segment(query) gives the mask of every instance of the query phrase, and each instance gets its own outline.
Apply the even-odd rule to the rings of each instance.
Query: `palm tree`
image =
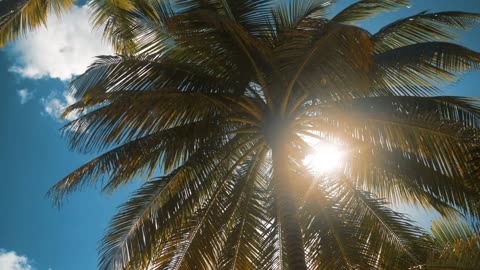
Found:
[[[407,217],[390,209],[387,202],[406,203],[437,210],[446,217],[461,213],[479,219],[479,182],[473,175],[479,164],[471,161],[480,119],[480,106],[476,98],[439,96],[439,86],[455,80],[465,71],[479,68],[480,54],[469,49],[449,42],[456,37],[456,29],[468,29],[480,19],[479,14],[460,12],[421,13],[389,24],[373,35],[352,23],[369,18],[384,10],[390,11],[410,4],[404,0],[367,0],[354,3],[330,19],[325,18],[332,1],[179,0],[175,1],[148,0],[130,1],[97,0],[92,2],[94,20],[98,26],[105,25],[105,33],[120,54],[115,56],[100,56],[85,73],[72,81],[71,88],[79,101],[68,107],[64,115],[76,110],[84,112],[82,116],[66,125],[63,130],[73,149],[83,152],[105,151],[64,178],[49,191],[58,204],[69,193],[86,185],[101,183],[105,192],[111,192],[135,179],[150,179],[119,209],[100,245],[99,269],[403,269],[424,263],[429,242]],[[302,162],[312,150],[311,140],[335,144],[347,151],[342,169],[330,176],[313,174]]]

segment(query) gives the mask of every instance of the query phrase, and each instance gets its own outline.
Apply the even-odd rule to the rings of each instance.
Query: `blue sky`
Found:
[[[58,120],[59,111],[74,100],[65,90],[68,79],[82,72],[95,55],[111,53],[110,49],[102,43],[99,33],[93,34],[89,31],[86,7],[77,7],[61,20],[51,17],[48,22],[49,28],[41,30],[0,50],[0,68],[1,108],[0,121],[2,141],[0,154],[2,175],[0,181],[0,270],[12,270],[5,265],[20,265],[22,270],[57,270],[96,269],[96,248],[104,230],[118,205],[127,199],[132,186],[127,187],[111,196],[100,194],[98,190],[90,189],[73,194],[61,209],[53,208],[51,201],[45,197],[46,191],[57,181],[92,157],[71,152],[58,132],[63,123]],[[385,13],[373,20],[359,24],[374,32],[387,23],[404,16],[411,15],[424,10],[434,11],[455,10],[480,12],[480,3],[476,0],[413,0],[411,8],[395,13]],[[471,72],[462,77],[461,81],[444,88],[449,95],[480,96],[477,90],[480,82],[480,73]],[[459,43],[480,52],[480,25],[472,31],[463,34]],[[429,217],[415,214],[414,218],[419,220],[423,226],[428,226]],[[334,12],[352,2],[339,0]]]

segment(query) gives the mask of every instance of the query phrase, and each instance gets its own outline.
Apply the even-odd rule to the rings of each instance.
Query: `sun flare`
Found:
[[[330,173],[334,171],[339,168],[342,163],[344,158],[344,154],[342,150],[337,146],[333,144],[321,142],[313,145],[313,152],[305,157],[303,161],[304,165],[306,166],[316,174],[323,174]]]

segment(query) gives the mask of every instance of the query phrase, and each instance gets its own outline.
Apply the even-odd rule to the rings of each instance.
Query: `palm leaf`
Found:
[[[108,269],[113,266],[124,266],[128,264],[137,265],[146,256],[154,259],[154,254],[156,242],[165,237],[172,237],[176,240],[175,235],[168,235],[178,226],[182,227],[180,222],[186,218],[193,218],[201,211],[202,200],[210,200],[210,196],[215,188],[219,191],[224,189],[216,183],[225,183],[231,180],[230,176],[242,160],[249,156],[254,149],[251,144],[246,144],[245,138],[239,138],[231,141],[229,147],[217,148],[220,152],[207,153],[200,151],[189,159],[186,163],[168,175],[156,181],[146,183],[144,187],[140,189],[132,199],[121,207],[119,213],[113,218],[111,230],[105,236],[100,249],[102,254],[99,264],[101,269]],[[237,157],[237,162],[231,165],[232,157]],[[192,221],[191,226],[197,226],[197,222]],[[169,248],[165,247],[164,252],[169,252]],[[168,262],[175,258],[169,257]],[[245,152],[246,147],[251,150]],[[173,243],[164,243],[168,246]],[[189,244],[188,240],[183,244]],[[228,169],[229,173],[225,174]]]
[[[148,21],[161,22],[171,14],[171,10],[170,1],[149,1],[141,0],[137,1],[125,0],[96,0],[89,3],[92,10],[92,17],[95,28],[103,27],[104,37],[112,44],[115,51],[124,54],[132,54],[136,53],[138,44],[136,41],[137,37],[142,34],[143,29],[142,24]]]
[[[445,12],[431,13],[423,12],[394,22],[384,27],[372,36],[372,39],[375,44],[375,49],[377,53],[405,46],[424,42],[439,41],[447,41],[457,38],[457,33],[451,29],[458,29],[467,30],[473,27],[480,19],[480,14],[475,13],[461,12],[454,11],[452,12]]]
[[[105,185],[103,189],[111,192],[120,185],[137,176],[150,176],[157,169],[167,172],[171,170],[184,162],[198,147],[199,142],[208,138],[207,134],[210,129],[210,121],[200,121],[198,122],[170,129],[136,139],[121,145],[111,150],[88,162],[71,173],[55,185],[49,192],[55,199],[58,203],[65,196],[71,192],[82,187],[87,183],[94,184],[103,179],[108,174],[109,182]],[[179,152],[177,147],[184,148],[183,152]],[[217,144],[221,144],[223,140],[215,140]]]
[[[73,5],[75,1],[73,0],[23,0],[19,1],[13,0],[5,0],[0,3],[0,9],[2,12],[0,15],[0,47],[3,47],[7,42],[12,41],[19,35],[24,35],[42,25],[46,25],[46,18],[52,10],[57,16],[69,10]]]
[[[464,128],[461,124],[438,118],[438,112],[419,112],[412,103],[410,108],[399,104],[392,103],[384,107],[378,107],[373,104],[365,110],[348,109],[349,113],[337,110],[318,116],[313,116],[304,120],[312,123],[313,127],[306,127],[306,129],[328,132],[330,126],[334,136],[341,136],[343,140],[355,139],[351,143],[355,146],[356,140],[390,150],[397,149],[413,155],[421,162],[432,162],[437,169],[445,173],[455,172],[461,175],[467,174],[462,164],[468,160],[466,153],[468,146],[467,136],[472,134],[470,130]]]
[[[360,153],[352,153],[352,160],[348,162],[347,169],[349,176],[355,184],[363,189],[371,192],[379,197],[387,199],[396,205],[408,204],[422,207],[426,209],[431,209],[432,207],[444,216],[453,217],[460,213],[478,215],[477,204],[479,198],[476,190],[471,184],[472,180],[468,177],[457,175],[451,176],[443,174],[432,165],[418,162],[416,158],[407,156],[399,151],[394,151],[378,150],[374,147],[371,151],[363,151]]]
[[[361,20],[369,19],[377,14],[382,11],[393,11],[401,7],[409,6],[410,5],[409,1],[405,0],[361,0],[363,1],[358,1],[349,6],[340,12],[331,19],[331,21],[339,23],[347,23],[356,21]]]
[[[276,3],[272,10],[272,16],[275,23],[277,32],[281,32],[287,29],[295,29],[303,21],[307,19],[311,19],[320,18],[325,14],[327,8],[332,4],[332,0],[309,0],[305,1],[285,1]]]
[[[223,10],[227,16],[237,22],[255,37],[264,38],[264,32],[269,28],[266,28],[266,22],[270,16],[271,4],[271,0],[262,0],[258,1],[248,0],[218,0],[219,5],[223,8]]]
[[[119,143],[126,142],[170,128],[196,122],[203,119],[217,117],[217,126],[222,116],[228,116],[229,109],[219,96],[191,92],[171,91],[163,89],[163,91],[146,92],[142,91],[120,96],[117,100],[112,99],[110,103],[97,109],[93,110],[71,122],[63,128],[64,136],[69,138],[71,147],[87,153],[93,149],[102,150]],[[156,105],[153,107],[146,107],[144,101]],[[92,131],[88,133],[76,132],[87,129]],[[130,102],[134,97],[137,102]],[[73,104],[74,109],[78,104]]]
[[[240,226],[237,238],[236,250],[233,255],[231,269],[244,269],[254,267],[254,262],[259,259],[256,253],[260,250],[255,247],[254,235],[257,234],[257,239],[260,239],[259,232],[255,229],[263,227],[260,222],[262,205],[252,198],[256,195],[255,188],[256,178],[259,176],[258,171],[266,154],[266,150],[264,149],[257,152],[257,154],[243,167],[239,173],[244,180],[244,188],[233,189],[230,191],[245,191],[239,194],[238,200],[227,198],[226,200],[229,204],[233,204],[230,211],[219,210],[223,213],[217,214],[211,211],[214,209],[208,205],[202,215],[201,222],[197,224],[198,232],[189,239],[190,242],[184,250],[182,257],[196,258],[200,258],[208,256],[204,247],[210,245],[214,246],[209,259],[204,259],[204,262],[198,262],[194,259],[188,260],[179,259],[174,269],[186,268],[187,269],[196,269],[194,267],[213,268],[216,260],[215,254],[220,252],[223,248],[221,244],[216,246],[215,240],[212,240],[212,236],[218,235],[218,231],[222,229],[222,225],[229,221],[236,216],[239,218]],[[221,190],[212,197],[212,203],[218,195],[224,196],[225,191]],[[242,238],[248,238],[247,243],[242,243]],[[222,204],[220,209],[227,209]],[[225,218],[218,218],[223,216]]]
[[[373,264],[369,254],[362,252],[366,245],[364,240],[355,236],[355,224],[349,224],[342,217],[342,209],[337,207],[336,198],[331,198],[323,188],[315,185],[305,200],[306,201],[301,209],[303,224],[308,225],[303,228],[308,261],[310,266],[315,269],[350,269],[353,267],[372,268]]]
[[[432,234],[434,238],[434,241],[438,248],[439,253],[435,254],[426,265],[430,269],[443,269],[447,267],[450,269],[476,269],[480,263],[480,233],[478,228],[473,227],[473,228],[461,220],[442,220],[438,219],[433,221],[432,226]]]
[[[429,95],[427,94],[438,92],[437,86],[441,86],[449,82],[458,80],[458,75],[471,69],[478,69],[480,61],[480,54],[461,46],[449,43],[439,42],[426,42],[402,47],[390,50],[376,55],[375,60],[378,65],[377,73],[374,80],[374,87],[379,90],[388,89],[395,93],[403,95]]]
[[[225,81],[222,84],[218,79],[224,74],[226,74],[226,67],[218,66],[206,72],[199,67],[204,66],[213,65],[213,63],[203,62],[199,62],[197,66],[185,63],[183,64],[177,60],[173,61],[169,61],[166,59],[159,59],[158,56],[127,57],[117,56],[102,56],[93,64],[89,68],[86,72],[73,80],[70,85],[71,91],[78,97],[88,98],[96,95],[102,92],[124,90],[141,90],[165,88],[170,88],[187,91],[203,91],[216,92],[223,91],[225,92],[234,87],[232,81],[236,81],[236,78],[229,77],[236,75],[234,73],[224,77]],[[195,61],[194,58],[189,61]]]
[[[308,94],[324,98],[332,98],[340,96],[365,95],[370,94],[370,79],[368,75],[374,66],[372,57],[373,45],[370,41],[368,32],[356,27],[337,24],[322,24],[316,28],[294,32],[292,36],[285,36],[290,41],[278,45],[275,51],[276,56],[275,63],[279,67],[285,81],[286,89],[282,104],[282,112],[286,108],[288,103],[291,102],[292,93],[297,93],[304,89]]]

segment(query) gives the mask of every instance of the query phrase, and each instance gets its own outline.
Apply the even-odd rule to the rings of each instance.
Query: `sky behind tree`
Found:
[[[57,270],[96,269],[97,253],[97,244],[115,211],[116,206],[127,200],[129,193],[136,187],[135,183],[110,196],[100,193],[98,189],[88,188],[84,191],[73,194],[61,209],[54,208],[51,200],[45,197],[47,190],[63,177],[93,157],[69,151],[66,141],[61,138],[59,130],[64,123],[58,119],[60,111],[66,106],[74,102],[73,96],[66,91],[66,85],[73,76],[81,74],[96,55],[111,54],[111,48],[101,41],[101,32],[92,33],[88,21],[88,11],[82,0],[71,12],[60,19],[52,16],[48,19],[48,29],[40,29],[0,50],[1,114],[0,119],[2,142],[0,154],[3,175],[0,179],[0,270],[18,269],[23,270]],[[395,13],[386,13],[358,24],[373,33],[386,24],[400,18],[426,10],[433,12],[451,10],[480,12],[480,2],[476,0],[412,0],[412,7],[403,9]],[[479,96],[480,73],[471,72],[462,76],[461,81],[442,88],[447,95]],[[480,25],[471,31],[463,33],[459,40],[460,44],[480,52]],[[412,218],[419,221],[421,226],[428,227],[432,216],[415,213]],[[354,1],[338,0],[335,8],[331,10],[332,15]]]

